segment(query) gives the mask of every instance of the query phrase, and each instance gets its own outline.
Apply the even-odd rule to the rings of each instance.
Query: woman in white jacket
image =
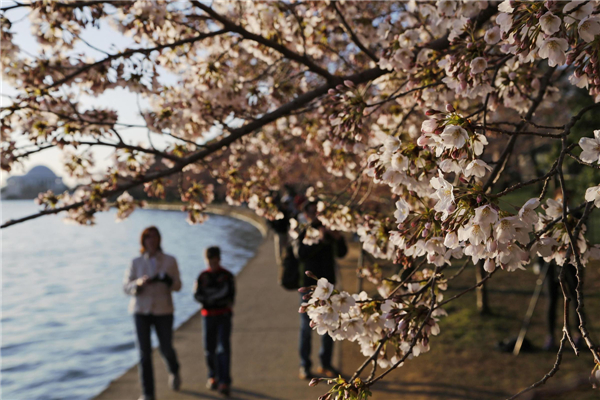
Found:
[[[155,400],[154,381],[152,365],[151,330],[153,325],[159,341],[160,350],[169,370],[169,386],[174,390],[179,390],[181,383],[179,372],[179,365],[175,351],[172,344],[173,328],[173,316],[174,310],[171,292],[180,290],[182,286],[177,263],[175,258],[162,252],[160,233],[156,227],[150,226],[143,231],[141,237],[141,256],[134,259],[126,272],[124,282],[124,290],[126,294],[133,296],[130,302],[129,310],[134,316],[140,360],[139,365],[139,372],[143,393],[139,400]]]

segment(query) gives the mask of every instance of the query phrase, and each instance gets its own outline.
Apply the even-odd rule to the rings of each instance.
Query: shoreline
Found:
[[[248,208],[237,206],[232,206],[222,203],[224,204],[209,204],[206,209],[206,214],[211,214],[231,217],[253,225],[260,232],[264,239],[266,238],[269,230],[269,228],[264,218],[257,216],[253,211]],[[148,203],[146,206],[140,209],[148,209],[168,211],[176,211],[183,212],[181,209],[181,205],[177,204]]]

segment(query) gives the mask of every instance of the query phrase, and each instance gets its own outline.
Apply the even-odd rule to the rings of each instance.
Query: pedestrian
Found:
[[[139,353],[139,374],[143,393],[139,400],[155,400],[155,389],[152,362],[151,330],[153,326],[158,338],[160,350],[169,370],[169,385],[172,390],[179,391],[181,384],[177,356],[172,344],[173,330],[173,319],[174,309],[171,292],[180,290],[182,286],[176,259],[172,256],[163,253],[161,246],[161,235],[156,227],[152,226],[145,229],[141,235],[141,256],[134,259],[125,274],[124,283],[124,289],[125,293],[132,296],[128,310],[133,314],[136,332],[136,342]]]
[[[278,267],[282,267],[282,262],[290,245],[288,232],[290,227],[290,218],[296,218],[297,212],[293,202],[293,196],[295,193],[291,185],[285,185],[284,188],[283,195],[277,192],[273,196],[273,203],[277,206],[278,210],[282,215],[282,218],[269,221],[269,224],[275,233],[274,237],[275,255],[276,263]]]
[[[347,253],[347,247],[343,236],[338,232],[328,230],[318,219],[316,202],[307,202],[304,206],[304,217],[307,223],[313,228],[318,230],[320,235],[317,243],[309,245],[302,243],[306,233],[306,229],[301,231],[294,244],[294,251],[299,262],[301,271],[300,278],[300,287],[316,285],[316,281],[305,274],[307,270],[319,278],[325,278],[334,285],[336,281],[335,258],[343,258]],[[300,313],[301,321],[299,350],[301,363],[299,375],[300,379],[312,379],[311,367],[312,363],[310,356],[311,348],[312,330],[310,324],[310,319],[307,313]],[[332,378],[340,374],[332,365],[333,340],[327,333],[321,336],[321,346],[319,355],[321,366],[317,372],[321,375]]]
[[[214,246],[205,249],[205,258],[207,269],[200,274],[195,284],[194,293],[195,299],[202,304],[204,347],[208,374],[207,388],[218,391],[225,396],[229,396],[231,381],[230,371],[231,349],[230,340],[232,325],[232,311],[235,295],[235,284],[234,275],[221,266],[221,252],[219,247]]]

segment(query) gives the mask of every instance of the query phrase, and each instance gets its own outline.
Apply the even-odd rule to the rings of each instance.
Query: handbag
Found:
[[[288,244],[285,249],[285,253],[280,270],[279,278],[279,282],[281,286],[288,290],[297,290],[300,286],[300,264],[298,260],[294,254],[292,244]]]

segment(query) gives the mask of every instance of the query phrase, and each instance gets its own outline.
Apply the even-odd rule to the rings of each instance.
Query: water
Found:
[[[205,224],[192,226],[185,223],[185,213],[153,210],[137,210],[127,221],[115,223],[115,210],[97,215],[97,226],[87,227],[65,224],[60,216],[47,216],[2,230],[2,247],[1,370],[0,399],[11,400],[90,399],[125,371],[136,363],[137,353],[134,342],[134,329],[131,316],[126,312],[129,298],[122,293],[122,278],[132,259],[139,254],[139,237],[142,229],[150,225],[156,225],[162,234],[162,248],[177,258],[183,284],[182,291],[174,293],[175,325],[179,326],[200,308],[191,295],[193,282],[204,267],[203,250],[212,244],[222,248],[222,264],[236,274],[253,255],[262,238],[259,231],[250,224],[229,217],[211,216]],[[2,201],[2,221],[31,214],[37,210],[33,201]]]

